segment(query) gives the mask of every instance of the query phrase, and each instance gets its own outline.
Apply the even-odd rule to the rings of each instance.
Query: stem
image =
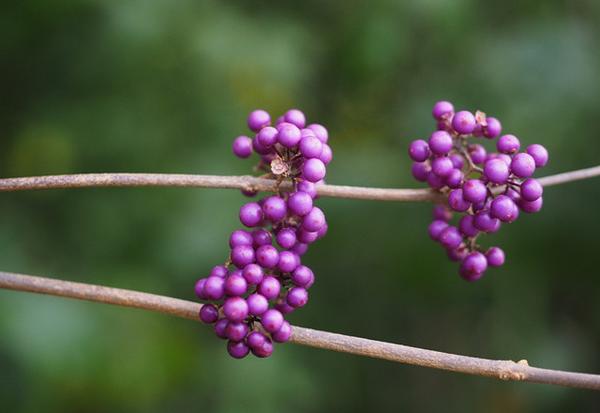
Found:
[[[48,189],[100,187],[141,187],[145,186],[160,187],[222,188],[277,192],[277,182],[272,179],[267,179],[250,176],[224,176],[202,175],[168,174],[116,173],[57,175],[0,179],[0,192]],[[322,196],[342,198],[387,201],[414,202],[424,201],[433,202],[443,202],[443,195],[430,189],[403,189],[381,188],[333,185],[318,185],[318,193]],[[600,176],[600,166],[545,177],[538,179],[543,186],[550,186]],[[290,191],[292,187],[290,180],[281,184],[281,190]]]
[[[538,368],[529,366],[526,360],[516,362],[508,360],[493,360],[452,354],[361,338],[294,326],[291,342],[297,344],[323,349],[432,368],[495,378],[508,381],[523,381],[600,390],[600,375],[579,373]],[[199,321],[198,314],[201,304],[184,300],[152,294],[115,288],[5,272],[0,272],[0,288],[72,298],[102,303],[142,309],[171,315],[192,320]]]

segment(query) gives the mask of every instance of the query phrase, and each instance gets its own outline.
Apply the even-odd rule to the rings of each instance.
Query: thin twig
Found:
[[[532,367],[524,360],[517,362],[506,360],[492,360],[446,353],[333,333],[294,326],[291,342],[312,347],[420,366],[495,378],[510,381],[523,381],[600,390],[600,375],[569,372]],[[197,321],[201,304],[174,298],[128,290],[12,273],[0,272],[0,288],[73,298],[158,312]]]
[[[224,176],[173,174],[109,173],[89,174],[57,175],[0,179],[0,191],[16,191],[69,188],[106,187],[140,187],[145,186],[162,187],[223,188],[273,192],[277,192],[277,182],[271,179],[267,179],[250,176]],[[377,188],[334,185],[318,185],[318,193],[322,196],[353,199],[408,202],[417,201],[442,202],[442,196],[438,193],[429,189],[407,189]],[[550,186],[593,177],[600,175],[600,166],[539,178],[540,182],[545,186]],[[291,190],[290,182],[282,182],[280,190]]]

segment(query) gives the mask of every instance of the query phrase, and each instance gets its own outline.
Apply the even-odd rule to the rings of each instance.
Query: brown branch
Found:
[[[492,360],[446,353],[333,333],[294,326],[291,342],[312,347],[420,366],[495,378],[510,381],[523,381],[600,390],[600,375],[578,373],[530,367],[524,359],[518,362],[507,360]],[[158,312],[197,321],[201,304],[184,300],[141,292],[12,273],[0,272],[0,288],[73,298]]]
[[[277,188],[275,180],[246,176],[227,176],[168,174],[108,173],[89,174],[57,175],[0,179],[0,191],[18,191],[48,189],[98,187],[140,187],[144,186],[161,187],[220,188],[276,192]],[[376,188],[334,185],[318,185],[318,193],[322,196],[335,197],[340,198],[406,202],[413,201],[419,201],[442,202],[442,196],[438,193],[429,189],[406,189]],[[550,186],[593,177],[600,175],[600,166],[540,178],[540,182],[545,186]],[[280,188],[284,190],[290,190],[290,182],[283,182]]]

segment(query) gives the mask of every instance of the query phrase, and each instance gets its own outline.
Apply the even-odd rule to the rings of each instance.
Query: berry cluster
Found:
[[[451,261],[461,261],[459,273],[466,280],[473,281],[482,277],[487,268],[501,266],[505,260],[504,252],[498,246],[485,250],[475,242],[481,233],[493,233],[499,230],[501,223],[512,223],[518,218],[520,210],[526,213],[538,212],[542,206],[542,185],[531,177],[536,169],[544,166],[548,161],[548,151],[539,144],[529,145],[523,153],[518,137],[510,134],[500,136],[502,127],[498,120],[478,110],[474,115],[468,111],[455,112],[452,103],[441,100],[434,105],[432,113],[437,123],[437,130],[432,133],[428,141],[417,139],[409,145],[409,156],[413,160],[412,171],[414,178],[447,195],[447,205],[438,205],[434,207],[433,220],[428,229],[430,237],[445,248]],[[488,153],[482,144],[470,143],[470,138],[482,138],[493,139],[498,138],[496,145],[497,152]],[[463,214],[456,226],[449,224],[454,211]]]
[[[248,116],[248,127],[256,134],[254,138],[239,136],[233,142],[233,153],[240,158],[249,158],[254,151],[261,157],[257,169],[266,172],[265,176],[276,180],[278,186],[286,180],[292,183],[292,191],[267,196],[257,202],[249,202],[242,206],[239,213],[241,223],[252,230],[240,229],[233,231],[229,239],[230,255],[225,265],[215,266],[208,277],[198,280],[194,290],[201,300],[210,301],[200,309],[200,320],[213,325],[217,337],[228,339],[227,350],[233,358],[243,358],[250,352],[259,357],[269,357],[273,351],[273,342],[285,342],[291,337],[292,328],[283,316],[305,305],[308,300],[308,290],[314,283],[314,272],[301,262],[301,256],[306,253],[308,246],[325,235],[328,228],[324,212],[313,204],[317,197],[316,184],[321,183],[326,176],[326,166],[332,159],[332,151],[328,144],[328,132],[321,124],[306,125],[305,115],[301,111],[293,109],[288,111],[271,126],[270,114],[262,110],[255,110]],[[249,196],[257,195],[252,191],[242,191]]]

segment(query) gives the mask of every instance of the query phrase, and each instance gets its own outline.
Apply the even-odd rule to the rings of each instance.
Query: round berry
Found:
[[[305,288],[299,287],[293,287],[288,291],[286,299],[287,303],[291,306],[295,308],[303,307],[308,301],[308,292]]]
[[[501,124],[499,120],[493,117],[487,117],[486,120],[487,125],[484,127],[483,132],[485,137],[492,139],[500,135],[502,128]]]
[[[301,139],[301,133],[299,128],[295,125],[290,123],[285,122],[277,126],[278,134],[277,138],[279,143],[283,146],[289,148],[293,148],[297,146]]]
[[[310,129],[315,133],[315,134],[318,139],[324,144],[328,142],[328,133],[327,129],[323,126],[315,123],[316,124],[311,124],[306,127]]]
[[[303,217],[302,224],[302,228],[307,231],[311,232],[315,232],[319,230],[326,223],[325,216],[322,210],[317,207],[313,207],[309,213]]]
[[[459,227],[458,225],[459,230],[463,236],[468,237],[472,237],[476,236],[479,232],[477,228],[475,228],[474,223],[474,219],[472,215],[464,215],[459,221]]]
[[[233,341],[229,341],[227,345],[227,350],[230,356],[234,358],[239,359],[243,358],[247,356],[250,350],[248,346],[244,343],[240,341],[238,342]]]
[[[452,116],[454,111],[454,107],[451,102],[445,101],[437,101],[433,107],[432,114],[435,120],[442,120],[447,117]]]
[[[258,285],[257,292],[259,293],[269,300],[276,298],[279,294],[281,289],[281,285],[279,281],[275,277],[271,276],[265,276],[262,282]]]
[[[296,191],[299,192],[303,192],[307,193],[310,197],[314,199],[316,198],[318,194],[317,193],[316,184],[305,180],[302,180],[296,183]]]
[[[530,155],[526,153],[518,153],[513,157],[511,165],[511,171],[517,176],[521,178],[526,178],[532,176],[535,170],[536,164],[534,158]]]
[[[299,216],[304,216],[308,214],[312,210],[313,206],[313,198],[307,192],[298,191],[290,195],[287,202],[287,206],[292,213]]]
[[[306,121],[306,120],[305,116],[303,112],[297,109],[289,109],[284,115],[284,121],[293,124],[297,127],[300,128],[304,128]]]
[[[313,135],[308,135],[310,136],[305,136],[301,138],[299,145],[299,149],[301,154],[306,158],[320,158],[322,154],[323,150],[323,144],[317,137]]]
[[[251,350],[254,355],[260,358],[265,358],[270,356],[273,352],[273,346],[272,342],[268,339],[266,339],[262,346],[253,348]]]
[[[264,278],[264,273],[262,267],[256,264],[249,264],[245,266],[242,272],[242,275],[248,284],[255,285],[259,284]]]
[[[258,264],[265,268],[270,268],[268,269],[274,268],[277,266],[279,259],[279,253],[276,248],[271,245],[264,245],[259,247],[256,251],[256,260]]]
[[[303,265],[299,265],[292,273],[291,278],[293,283],[298,286],[302,287],[307,288],[314,282],[314,275],[311,269]]]
[[[229,322],[226,318],[222,318],[215,323],[214,328],[215,333],[219,338],[223,339],[227,339],[226,329],[229,323]]]
[[[247,158],[251,155],[253,150],[252,145],[252,141],[249,137],[245,136],[239,136],[233,141],[232,148],[234,155],[240,158]]]
[[[453,141],[451,136],[448,132],[444,131],[436,131],[432,133],[429,139],[429,148],[431,152],[437,155],[445,155],[451,150],[453,145]]]
[[[481,231],[490,233],[491,232],[496,232],[500,225],[500,221],[496,218],[493,218],[488,211],[481,211],[474,215],[473,223],[474,227]]]
[[[469,202],[476,203],[482,202],[486,200],[488,194],[486,185],[482,181],[478,179],[471,179],[464,182],[462,189],[464,199]]]
[[[254,293],[250,295],[246,299],[248,306],[248,312],[252,315],[259,316],[265,312],[268,309],[269,305],[267,298],[262,295],[258,293]]]
[[[252,244],[254,248],[257,248],[264,245],[271,245],[272,243],[272,236],[270,232],[266,230],[261,228],[262,229],[257,229],[253,231],[252,232],[253,244]]]
[[[289,322],[285,321],[282,324],[282,325],[278,331],[272,334],[272,337],[275,342],[281,343],[286,342],[290,339],[292,332],[292,328]]]
[[[528,213],[535,213],[540,211],[543,205],[543,197],[540,197],[534,201],[529,202],[522,199],[520,201],[518,205],[523,212]]]
[[[252,348],[259,348],[263,346],[263,344],[267,341],[267,337],[263,334],[262,333],[257,331],[252,331],[254,332],[250,332],[246,338],[246,342],[249,347]]]
[[[426,182],[428,178],[429,174],[431,170],[430,166],[426,163],[424,162],[413,162],[411,169],[411,172],[414,178],[418,181],[422,182]]]
[[[239,322],[229,322],[225,330],[225,333],[230,340],[235,341],[242,341],[246,336],[248,332],[248,328],[246,324]]]
[[[492,247],[488,249],[485,255],[486,257],[488,266],[493,267],[498,267],[503,265],[505,261],[505,254],[503,250],[497,247]]]
[[[267,332],[274,333],[279,330],[282,326],[284,319],[282,313],[275,309],[268,309],[261,317],[261,323]]]
[[[471,112],[467,111],[458,111],[454,116],[452,120],[452,126],[454,130],[460,134],[468,134],[472,133],[475,128],[476,124],[476,120],[474,116]]]
[[[451,173],[454,169],[453,163],[449,158],[444,156],[444,157],[435,158],[432,162],[432,172],[440,177],[445,177]]]
[[[244,320],[248,315],[248,307],[247,303],[245,299],[241,297],[229,297],[224,302],[223,309],[223,313],[228,320],[234,322],[240,322]]]
[[[333,157],[333,153],[331,147],[327,144],[323,144],[322,150],[321,154],[319,158],[325,165],[327,165],[332,161]]]
[[[257,202],[252,202],[244,205],[240,208],[239,217],[242,224],[248,227],[253,227],[257,226],[262,222],[263,218],[263,212],[261,207]]]
[[[248,117],[247,123],[249,128],[255,132],[259,131],[264,127],[269,125],[271,121],[270,116],[267,111],[261,110],[253,110]]]
[[[437,220],[441,220],[447,222],[451,220],[453,215],[452,211],[445,206],[443,205],[436,205],[433,210],[433,219]]]
[[[275,127],[267,126],[260,130],[260,131],[256,137],[257,142],[264,148],[269,148],[276,144],[278,140],[278,131]]]
[[[239,268],[243,268],[249,264],[253,263],[255,260],[255,253],[253,248],[246,245],[243,245],[235,247],[231,250],[231,261],[235,266]]]
[[[286,201],[279,196],[275,195],[266,198],[263,203],[262,206],[263,213],[265,218],[273,222],[277,222],[281,220],[286,216],[287,212]]]
[[[447,226],[440,234],[438,240],[445,248],[455,248],[459,246],[462,241],[462,236],[457,228],[453,226]]]
[[[536,179],[530,178],[526,178],[521,184],[521,196],[523,200],[530,202],[535,201],[542,196],[543,192],[543,188],[541,184]]]
[[[233,247],[244,245],[251,246],[253,242],[252,235],[248,231],[242,230],[234,230],[230,236],[229,240],[229,244],[230,248],[235,248]]]
[[[470,281],[474,281],[480,278],[483,274],[487,268],[487,262],[486,258],[482,253],[478,252],[473,252],[468,255],[464,259],[461,264],[460,269],[460,274],[465,280]]]
[[[302,177],[307,180],[311,182],[315,183],[321,180],[325,177],[326,173],[326,168],[324,163],[320,159],[312,158],[305,161],[302,167]]]
[[[467,148],[469,155],[471,159],[474,164],[481,164],[485,161],[487,153],[485,149],[482,145],[476,144],[470,144]]]
[[[453,189],[450,193],[448,197],[448,203],[453,210],[459,212],[463,212],[467,211],[470,207],[470,203],[463,198],[463,189]]]
[[[198,298],[202,300],[204,300],[207,298],[204,292],[204,286],[206,282],[207,278],[201,278],[196,282],[195,287],[195,293]]]
[[[549,159],[548,152],[544,146],[537,144],[533,144],[526,147],[526,152],[531,156],[532,156],[535,162],[535,166],[538,168],[546,165]]]
[[[246,293],[248,286],[246,279],[241,275],[237,274],[233,274],[226,278],[225,283],[225,293],[230,296],[240,296]]]
[[[218,319],[218,310],[214,305],[210,304],[204,304],[201,308],[199,312],[199,316],[202,322],[209,324],[215,323]]]
[[[510,173],[508,165],[504,161],[500,159],[490,159],[485,163],[483,172],[485,177],[491,182],[497,184],[502,184],[506,183]]]
[[[431,153],[429,146],[426,141],[422,140],[423,139],[419,139],[412,142],[409,147],[409,155],[412,160],[418,162],[422,162],[426,160],[430,157]]]
[[[288,249],[294,246],[297,240],[296,233],[293,229],[289,228],[283,228],[277,233],[276,238],[277,243],[283,248]]]
[[[224,295],[224,286],[225,280],[220,277],[208,277],[205,282],[203,290],[205,295],[207,299],[215,301],[220,300]]]
[[[517,153],[520,147],[520,143],[519,139],[515,136],[511,134],[507,134],[502,136],[498,139],[496,147],[499,152],[506,154],[512,154]]]
[[[292,252],[288,251],[282,251],[279,255],[278,269],[282,272],[289,273],[293,271],[297,268],[300,263],[300,259],[298,255]]]
[[[428,230],[429,235],[433,240],[437,241],[439,238],[442,231],[446,229],[449,225],[447,222],[440,220],[435,220],[429,225]]]
[[[513,222],[518,215],[518,208],[514,201],[509,197],[505,195],[500,195],[492,201],[490,208],[490,215],[491,217],[500,219],[503,222]]]

